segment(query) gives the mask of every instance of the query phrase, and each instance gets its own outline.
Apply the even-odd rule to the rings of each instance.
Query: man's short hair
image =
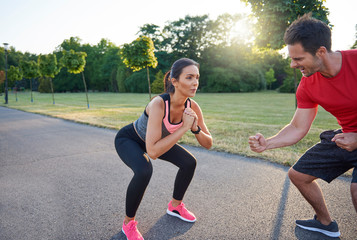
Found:
[[[328,52],[331,52],[331,31],[327,24],[321,21],[311,17],[311,13],[305,14],[301,17],[295,20],[287,29],[284,35],[284,42],[288,45],[293,45],[299,42],[303,47],[305,51],[315,55],[318,49],[322,46],[326,48]]]

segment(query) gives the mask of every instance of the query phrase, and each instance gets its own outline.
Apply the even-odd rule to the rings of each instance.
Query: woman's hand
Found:
[[[195,112],[190,108],[186,108],[184,111],[182,119],[183,121],[183,126],[187,128],[187,130],[192,128],[195,122],[197,126],[197,116]]]
[[[191,127],[192,132],[193,131],[197,131],[198,129],[198,117],[194,110],[193,110],[190,108],[186,108],[185,111],[185,113],[193,117],[194,117],[194,121]]]

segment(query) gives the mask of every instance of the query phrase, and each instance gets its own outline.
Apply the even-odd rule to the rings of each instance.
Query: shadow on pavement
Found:
[[[191,223],[185,222],[175,217],[165,214],[143,235],[144,239],[154,239],[167,240],[184,234],[191,229],[194,223]]]
[[[153,239],[168,240],[184,234],[191,229],[194,223],[188,223],[181,220],[175,217],[170,216],[165,214],[145,233],[142,232],[144,240],[145,239]],[[114,235],[110,240],[127,240],[124,234],[121,230],[120,232]]]
[[[338,240],[342,238],[336,237],[329,237],[323,234],[318,232],[314,232],[303,229],[297,226],[295,228],[295,233],[296,239],[301,240]]]
[[[274,221],[275,225],[273,229],[273,234],[271,239],[278,239],[280,235],[281,227],[283,223],[283,221],[285,210],[290,184],[290,180],[287,174],[286,176],[282,192],[282,194],[279,205],[278,207],[276,216]]]

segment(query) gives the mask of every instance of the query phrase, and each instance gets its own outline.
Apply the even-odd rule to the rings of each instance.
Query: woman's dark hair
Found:
[[[311,13],[304,15],[293,22],[287,29],[284,35],[284,42],[289,45],[293,45],[300,42],[302,46],[306,52],[308,52],[314,56],[319,48],[324,45],[328,52],[331,52],[331,31],[329,27],[325,23],[321,21],[311,17]]]
[[[183,68],[193,65],[199,68],[199,64],[193,60],[186,58],[182,58],[174,62],[170,70],[165,74],[164,81],[164,89],[166,93],[173,93],[175,92],[175,88],[172,84],[171,82],[171,78],[179,79],[180,74],[181,76],[182,70]]]

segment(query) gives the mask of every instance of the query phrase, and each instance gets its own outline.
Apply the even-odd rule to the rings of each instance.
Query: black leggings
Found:
[[[146,154],[146,148],[145,143],[137,134],[132,123],[121,129],[115,137],[115,147],[119,156],[125,164],[133,170],[134,175],[128,187],[126,197],[126,215],[129,217],[135,217],[138,208],[153,172],[152,164],[149,158]],[[196,166],[196,160],[194,156],[181,146],[176,143],[172,148],[158,158],[171,162],[179,168],[175,181],[173,194],[173,198],[177,200],[182,200],[187,189],[193,177]]]

